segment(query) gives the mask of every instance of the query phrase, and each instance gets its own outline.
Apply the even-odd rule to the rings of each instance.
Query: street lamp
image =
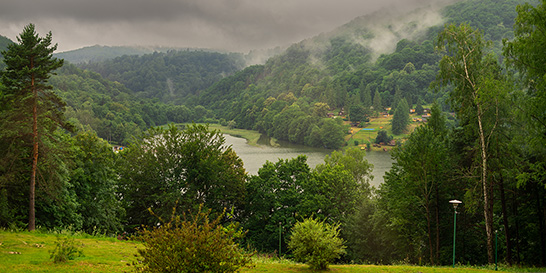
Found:
[[[458,205],[462,203],[461,201],[457,200],[450,200],[449,203],[453,205],[454,211],[454,224],[453,243],[453,267],[455,267],[455,255],[456,233],[456,221],[457,209]]]

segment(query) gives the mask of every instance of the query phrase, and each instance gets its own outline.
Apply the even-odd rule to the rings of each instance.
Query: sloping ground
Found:
[[[133,270],[131,263],[137,260],[135,255],[141,244],[137,242],[120,240],[108,237],[96,237],[85,234],[72,234],[68,232],[55,233],[25,232],[16,232],[0,231],[0,272],[127,272]],[[331,265],[329,272],[349,273],[364,272],[421,272],[425,273],[432,272],[438,273],[447,272],[495,272],[494,270],[475,268],[425,267],[407,265],[393,266],[358,265]],[[264,272],[315,272],[304,265],[285,260],[280,261],[269,258],[255,258],[255,265],[251,268],[246,268],[240,271],[245,273]],[[51,252],[55,247],[58,237],[63,238],[69,237],[74,238],[84,255],[66,263],[56,264],[49,258]],[[540,269],[531,269],[539,273]],[[517,271],[524,272],[525,268]]]

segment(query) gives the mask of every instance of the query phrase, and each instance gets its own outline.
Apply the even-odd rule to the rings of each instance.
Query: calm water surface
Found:
[[[226,145],[231,145],[239,157],[243,160],[246,171],[252,175],[257,175],[258,171],[267,161],[276,162],[280,159],[290,159],[302,154],[307,155],[307,162],[311,169],[317,165],[324,163],[324,157],[332,152],[332,150],[308,147],[302,145],[298,145],[282,142],[275,146],[268,145],[268,141],[259,141],[260,145],[254,146],[247,144],[246,139],[235,137],[229,135],[225,135]],[[370,183],[376,187],[383,182],[383,176],[386,171],[391,170],[392,162],[389,152],[367,152],[367,161],[375,166],[373,170],[374,180]]]

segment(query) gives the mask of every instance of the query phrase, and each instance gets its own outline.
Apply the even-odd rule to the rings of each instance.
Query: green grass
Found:
[[[137,248],[143,247],[140,243],[131,241],[122,241],[112,238],[79,234],[73,234],[66,232],[61,234],[34,232],[20,232],[0,231],[0,272],[126,272],[133,271],[132,262],[136,261]],[[361,272],[417,272],[428,273],[461,272],[546,272],[545,268],[540,269],[534,268],[511,268],[499,267],[499,271],[494,271],[493,265],[487,268],[458,266],[454,269],[450,267],[427,267],[407,265],[380,266],[372,265],[331,265],[327,272],[352,273]],[[297,263],[284,259],[280,260],[261,257],[253,257],[254,266],[250,268],[245,268],[240,271],[244,273],[272,272],[301,272],[306,273],[315,272],[306,265]],[[57,236],[65,237],[72,236],[81,248],[84,255],[68,262],[63,264],[54,264],[49,257],[49,253],[55,246]]]
[[[261,134],[257,131],[248,130],[242,129],[231,129],[226,126],[223,126],[219,124],[209,124],[209,129],[214,130],[218,130],[224,134],[227,134],[236,137],[238,137],[246,139],[249,145],[257,145],[257,143],[260,138]],[[175,124],[178,125],[188,125],[186,124]],[[201,124],[203,123],[198,123]]]
[[[374,143],[377,136],[379,130],[386,130],[388,135],[392,135],[397,142],[402,141],[408,138],[411,133],[416,127],[421,125],[423,123],[411,122],[408,126],[407,131],[403,134],[393,136],[391,123],[392,119],[392,115],[388,117],[371,118],[369,123],[368,121],[364,128],[373,128],[373,131],[364,131],[359,128],[353,127],[353,135],[347,135],[345,140],[350,148],[351,147],[354,146],[354,140],[358,141],[360,147],[365,146],[368,142],[372,144]],[[372,147],[372,150],[381,151],[384,147],[388,150],[392,149],[392,147],[388,146],[381,147],[383,148]],[[414,114],[409,116],[412,118],[418,117]]]
[[[115,238],[99,237],[95,237],[83,234],[78,235],[62,234],[57,234],[34,232],[16,232],[0,231],[0,272],[126,272],[132,269],[128,264],[136,260],[137,249],[142,244],[130,241],[120,241]],[[66,263],[58,264],[53,263],[49,256],[51,251],[55,248],[55,244],[58,236],[64,237],[73,236],[83,252],[84,256],[76,258]]]

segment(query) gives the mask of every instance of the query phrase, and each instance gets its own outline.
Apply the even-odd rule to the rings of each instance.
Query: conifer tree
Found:
[[[376,89],[373,99],[373,104],[374,112],[379,113],[383,111],[383,109],[381,97],[378,91]]]
[[[7,50],[2,53],[7,68],[1,74],[2,95],[1,102],[2,108],[0,122],[1,127],[0,140],[4,143],[10,143],[7,147],[24,151],[26,147],[28,154],[13,152],[14,160],[22,160],[26,157],[30,157],[29,192],[29,214],[28,231],[35,230],[35,190],[39,158],[42,146],[51,138],[58,127],[68,128],[63,115],[64,102],[55,94],[51,91],[52,87],[47,83],[54,70],[63,65],[63,60],[53,58],[52,54],[56,49],[58,45],[52,45],[52,36],[50,31],[45,37],[39,37],[32,23],[24,27],[23,31],[17,39],[18,43],[10,44]],[[5,174],[10,171],[4,168]]]
[[[392,122],[392,130],[393,134],[398,135],[402,133],[406,130],[407,126],[409,123],[409,107],[405,99],[403,98],[402,98],[396,107],[393,117]]]

